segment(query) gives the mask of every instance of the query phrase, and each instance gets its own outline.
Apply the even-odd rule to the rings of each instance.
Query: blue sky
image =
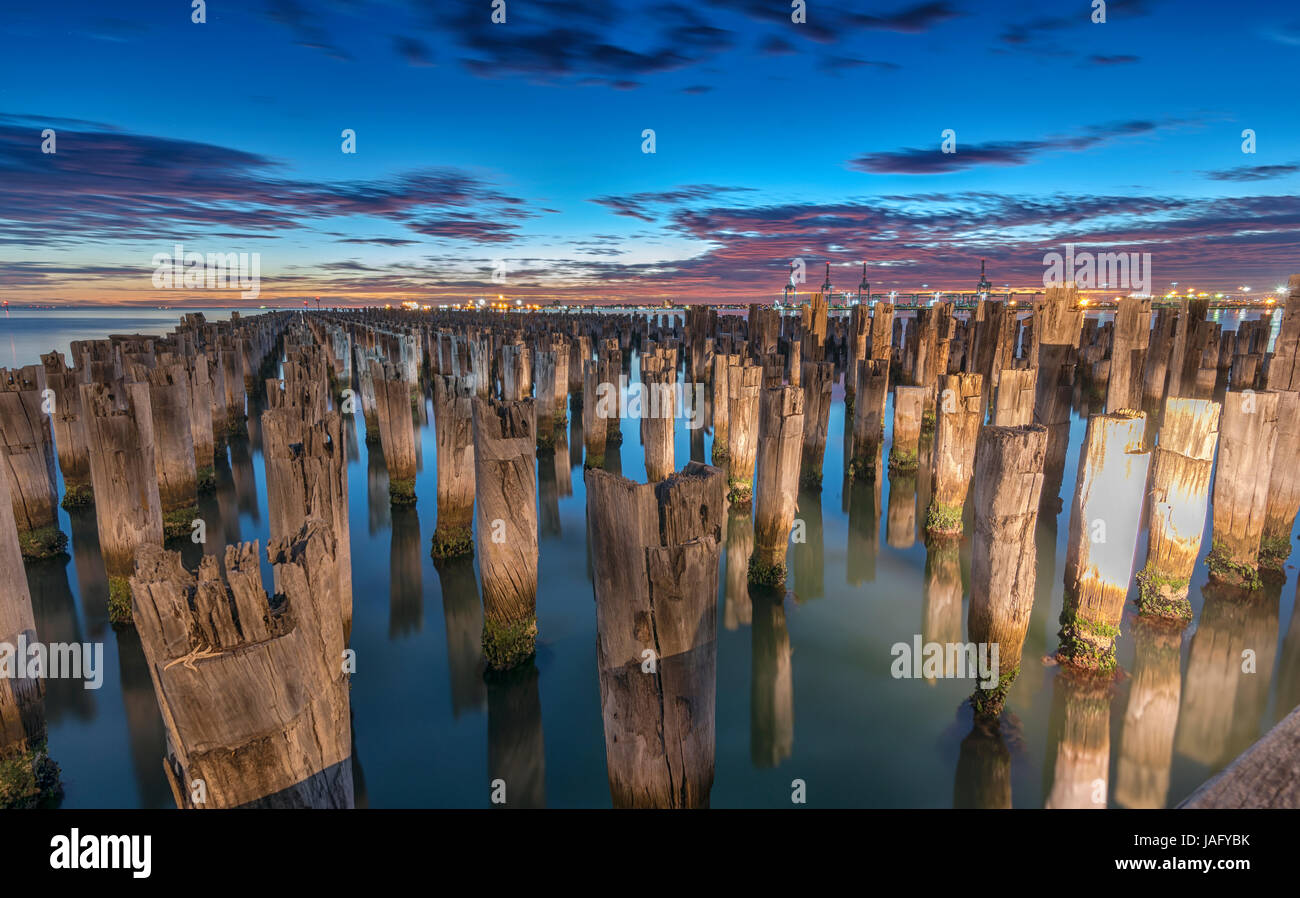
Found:
[[[791,258],[804,258],[818,283],[827,261],[837,288],[856,287],[863,259],[877,287],[971,289],[983,256],[995,282],[1031,288],[1041,280],[1043,254],[1071,241],[1108,250],[1151,251],[1156,283],[1176,280],[1213,290],[1268,289],[1300,268],[1300,126],[1293,108],[1300,10],[1262,2],[1110,2],[1099,25],[1089,3],[808,3],[805,23],[791,23],[789,4],[754,0],[638,4],[506,1],[506,23],[493,25],[491,2],[220,2],[196,25],[187,3],[64,3],[4,12],[0,25],[0,293],[12,303],[81,301],[210,304],[239,298],[155,290],[150,259],[179,240],[198,251],[262,253],[262,303],[316,296],[340,302],[430,300],[503,292],[525,297],[769,299],[779,291]],[[40,153],[43,129],[57,133],[57,154]],[[340,152],[344,127],[357,132],[357,153]],[[956,153],[939,151],[944,129],[955,131]],[[645,128],[656,131],[656,153],[641,152]],[[1241,152],[1245,128],[1256,131],[1256,153]],[[508,273],[503,286],[488,276],[499,259]]]

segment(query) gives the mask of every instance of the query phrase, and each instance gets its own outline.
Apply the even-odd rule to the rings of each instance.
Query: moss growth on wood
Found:
[[[1000,673],[997,685],[990,689],[979,687],[971,697],[970,702],[977,717],[996,718],[1000,716],[1004,708],[1007,695],[1011,686],[1020,673],[1020,666],[1018,665],[1012,670]]]
[[[938,536],[960,536],[963,531],[963,506],[951,505],[935,501],[931,503],[927,510],[926,529],[928,533]]]
[[[164,541],[169,541],[181,539],[189,535],[192,531],[193,522],[198,518],[199,512],[197,505],[166,512],[163,516]]]
[[[63,792],[58,764],[48,757],[46,746],[42,745],[12,757],[0,759],[0,810],[41,808],[50,806]]]
[[[66,510],[89,507],[94,505],[94,497],[92,485],[88,483],[67,483],[65,487],[65,493],[60,505]]]
[[[770,564],[759,559],[756,552],[750,558],[748,566],[748,582],[750,586],[777,591],[783,590],[785,585],[787,573],[786,565],[782,563]]]
[[[888,461],[888,465],[890,473],[903,474],[914,473],[918,468],[919,461],[917,451],[908,449],[891,449]]]
[[[415,489],[415,479],[400,479],[390,480],[389,489],[390,500],[393,505],[404,506],[416,505],[417,500]]]
[[[216,488],[216,482],[214,466],[210,465],[202,467],[197,470],[197,490],[199,494],[206,494],[215,492]]]
[[[110,577],[108,581],[109,585],[108,612],[110,623],[117,625],[133,625],[132,595],[128,577]]]
[[[805,467],[801,470],[800,481],[800,487],[812,490],[820,490],[822,486],[823,476],[822,465],[810,465]]]
[[[728,501],[733,505],[740,507],[748,506],[752,500],[752,479],[731,478],[728,482]]]
[[[1259,553],[1259,567],[1270,572],[1283,572],[1286,561],[1290,554],[1291,550],[1289,538],[1284,537],[1266,538],[1262,541]]]
[[[22,554],[24,558],[33,559],[45,559],[52,558],[64,553],[68,543],[68,537],[56,527],[52,526],[19,533],[19,541]]]
[[[508,624],[499,624],[489,619],[485,619],[482,641],[485,659],[491,669],[499,671],[510,669],[526,661],[535,654],[538,629],[535,616]]]
[[[474,551],[473,537],[471,528],[454,528],[436,529],[432,539],[431,555],[435,561],[446,560],[473,555]]]
[[[1110,671],[1116,667],[1115,642],[1120,633],[1120,628],[1077,616],[1063,610],[1059,619],[1062,627],[1059,633],[1060,645],[1058,649],[1058,659],[1076,667],[1098,671]],[[1066,606],[1071,604],[1067,595]]]
[[[1221,581],[1250,590],[1259,589],[1262,585],[1258,570],[1248,565],[1232,561],[1228,556],[1227,550],[1220,543],[1214,543],[1205,561],[1212,577]]]
[[[1149,565],[1137,574],[1138,596],[1136,602],[1140,615],[1176,620],[1191,620],[1193,610],[1187,597],[1188,580],[1175,578],[1161,574]]]
[[[596,454],[588,452],[584,462],[584,469],[603,468],[605,459],[604,453]]]

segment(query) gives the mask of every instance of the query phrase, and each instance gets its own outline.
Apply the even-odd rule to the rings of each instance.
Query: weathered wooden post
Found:
[[[48,558],[63,553],[68,538],[58,529],[58,499],[56,485],[54,450],[48,419],[49,408],[46,402],[43,367],[29,366],[19,369],[0,369],[0,444],[5,447],[8,457],[6,469],[0,476],[8,476],[12,508],[24,558]]]
[[[982,418],[982,376],[978,374],[953,374],[940,377],[931,503],[927,511],[926,531],[933,538],[959,537],[963,531],[962,514],[974,469],[976,445]]]
[[[895,390],[893,436],[889,458],[889,470],[891,474],[913,474],[918,470],[920,442],[925,403],[929,391],[926,387],[908,386],[897,386]]]
[[[1150,489],[1150,517],[1147,563],[1137,576],[1139,591],[1137,603],[1141,615],[1185,621],[1191,619],[1192,609],[1186,595],[1200,548],[1207,510],[1214,455],[1219,436],[1219,405],[1211,400],[1165,398],[1158,443],[1153,452]]]
[[[740,507],[747,507],[751,504],[759,425],[759,407],[763,368],[747,363],[731,368],[728,374],[729,406],[728,415],[728,501]]]
[[[820,490],[822,481],[822,468],[828,432],[834,369],[833,362],[815,362],[805,361],[803,365],[802,381],[804,393],[805,419],[801,460],[800,485],[806,489]]]
[[[93,492],[91,488],[89,453],[82,414],[79,388],[80,382],[79,372],[68,368],[61,353],[53,352],[42,356],[47,388],[53,391],[53,407],[50,416],[53,427],[58,459],[64,482],[64,496],[61,504],[67,510],[93,505]]]
[[[437,449],[437,519],[431,550],[435,562],[473,554],[473,512],[475,496],[475,478],[472,401],[474,394],[472,379],[454,375],[434,375],[433,380],[435,430]]]
[[[716,602],[722,521],[726,511],[721,470],[691,462],[678,474],[656,484],[637,484],[608,472],[593,469],[586,475],[598,630],[597,653],[611,794],[616,807],[707,807],[713,777],[715,734]]]
[[[522,663],[534,654],[537,631],[536,610],[538,555],[535,418],[532,400],[493,402],[475,398],[472,404],[476,500],[476,551],[480,566],[485,614],[483,637],[484,655],[490,667],[501,671]]]
[[[58,766],[46,754],[46,731],[43,706],[44,682],[42,678],[30,676],[17,677],[17,670],[8,669],[0,682],[0,810],[43,806],[61,793]],[[16,526],[8,478],[0,474],[0,642],[11,654],[23,638],[29,645],[37,641],[36,624]],[[0,443],[0,467],[9,468],[6,448]],[[3,667],[11,668],[14,658],[12,654],[3,661]]]
[[[987,645],[990,659],[996,645],[998,685],[990,689],[980,686],[971,701],[979,716],[997,717],[1001,713],[1008,689],[1020,671],[1021,655],[1035,596],[1037,561],[1035,536],[1046,451],[1047,430],[1039,425],[1019,427],[987,426],[980,431],[975,452],[974,534],[971,561],[971,595],[968,625],[970,641]]]
[[[740,356],[717,353],[713,358],[712,401],[711,405],[713,434],[712,460],[715,465],[724,466],[727,458],[729,436],[729,373],[734,366],[740,366]]]
[[[1038,368],[1003,369],[998,384],[992,423],[997,426],[1017,427],[1033,424]]]
[[[672,475],[674,468],[674,432],[676,371],[664,356],[642,356],[640,361],[641,379],[640,414],[647,478],[651,482],[662,480]]]
[[[803,390],[797,386],[767,388],[761,395],[757,455],[757,500],[755,508],[756,549],[751,557],[748,577],[750,584],[774,590],[784,590],[786,575],[786,552],[797,503],[799,472],[805,420]]]
[[[346,634],[351,629],[353,596],[352,587],[346,453],[339,412],[329,410],[319,422],[304,420],[303,409],[291,406],[267,410],[262,415],[270,541],[292,538],[309,518],[317,518],[330,528],[337,541],[335,553],[337,594],[341,604],[338,610]]]
[[[1225,394],[1221,422],[1219,457],[1214,481],[1212,546],[1207,562],[1211,577],[1229,584],[1253,589],[1259,587],[1259,557],[1276,445],[1278,441],[1280,396],[1278,392],[1229,391]]]
[[[191,397],[188,373],[182,365],[156,367],[146,372],[151,407],[150,412],[154,432],[155,458],[165,541],[189,536],[198,513],[197,469],[191,427]]]
[[[393,505],[412,505],[416,503],[415,484],[418,466],[410,402],[410,385],[390,366],[371,361],[371,378],[374,386],[384,460],[388,470],[390,499]]]
[[[1291,552],[1291,532],[1300,508],[1300,391],[1278,391],[1278,433],[1270,479],[1259,556],[1260,568],[1274,576],[1284,575],[1285,563]]]
[[[1151,298],[1123,297],[1119,301],[1115,317],[1106,408],[1107,412],[1115,412],[1121,409],[1142,407],[1145,367],[1151,336]]]
[[[187,372],[190,384],[191,407],[190,412],[191,433],[195,456],[197,488],[200,495],[215,491],[215,443],[213,417],[213,388],[206,355],[199,353],[187,361],[188,365]]]
[[[601,401],[610,390],[610,368],[606,359],[584,361],[583,422],[583,438],[586,454],[585,468],[598,468],[604,465],[608,428],[604,406],[609,406],[608,401]],[[618,414],[616,404],[613,413]]]
[[[131,581],[137,625],[169,736],[165,769],[178,807],[351,807],[353,800],[346,644],[339,614],[337,542],[329,525],[311,518],[293,538],[274,541],[267,552],[281,590],[274,602],[263,589],[256,542],[227,547],[223,565],[205,555],[196,575],[183,569],[179,554],[151,546],[142,549]]]
[[[853,478],[869,480],[876,478],[879,474],[881,450],[883,442],[885,408],[888,395],[889,375],[889,365],[887,359],[869,359],[859,362],[857,377],[857,394],[854,407],[852,459],[849,472]]]
[[[1151,454],[1142,446],[1146,415],[1131,409],[1091,417],[1080,456],[1078,482],[1071,513],[1065,574],[1065,587],[1058,655],[1062,662],[1084,669],[1109,670],[1115,666],[1115,644],[1132,575]]]
[[[109,617],[115,624],[132,622],[129,578],[134,568],[137,549],[146,545],[162,546],[163,526],[156,468],[154,435],[147,384],[128,384],[114,393],[101,384],[87,384],[80,387],[90,453],[91,469],[100,544],[109,583]]]

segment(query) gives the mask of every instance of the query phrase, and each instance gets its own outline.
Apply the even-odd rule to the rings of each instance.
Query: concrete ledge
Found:
[[[1214,808],[1300,808],[1300,708],[1297,708],[1223,770],[1202,785],[1177,807],[1191,809]]]

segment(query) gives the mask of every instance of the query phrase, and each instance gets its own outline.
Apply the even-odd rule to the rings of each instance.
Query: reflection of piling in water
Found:
[[[892,548],[905,549],[910,548],[915,542],[916,534],[917,475],[891,472],[888,476],[890,488],[886,516],[886,541]]]
[[[1300,392],[1278,392],[1278,434],[1268,486],[1259,558],[1260,569],[1269,571],[1273,576],[1284,576],[1284,565],[1291,552],[1290,538],[1297,513],[1300,509]]]
[[[472,527],[475,492],[475,478],[472,409],[473,386],[470,379],[451,375],[435,375],[433,379],[434,417],[437,458],[437,520],[431,550],[433,557],[438,560],[470,555],[473,551]]]
[[[672,365],[674,358],[660,350],[652,354],[642,356],[640,360],[641,392],[641,434],[648,482],[664,480],[674,472],[674,431],[676,370]]]
[[[1110,742],[1109,724],[1112,687],[1110,679],[1063,668],[1056,677],[1049,723],[1048,760],[1044,773],[1051,778],[1045,808],[1102,809],[1107,807]]]
[[[616,807],[706,807],[713,778],[717,579],[723,516],[726,512],[721,470],[691,462],[679,474],[657,484],[637,484],[607,472],[592,470],[587,477],[588,513],[591,524],[594,590],[597,606],[597,652],[611,793]]]
[[[757,500],[755,506],[755,549],[750,561],[749,582],[754,585],[783,590],[786,577],[786,552],[797,503],[799,472],[805,419],[803,390],[796,386],[778,386],[764,390],[761,397],[757,454]]]
[[[1274,716],[1279,719],[1285,715],[1287,710],[1300,706],[1300,613],[1297,609],[1297,603],[1293,600],[1288,630],[1283,642],[1278,667],[1277,679],[1278,685],[1275,707],[1279,712]],[[1296,588],[1300,592],[1300,582]]]
[[[749,561],[754,549],[754,525],[751,511],[733,508],[729,512],[727,520],[724,622],[726,629],[733,630],[742,625],[747,626],[751,623],[752,606],[748,588],[748,575]]]
[[[12,497],[11,510],[15,520],[23,557],[31,558],[51,557],[63,552],[68,538],[58,528],[58,514],[54,448],[45,400],[45,373],[41,366],[33,365],[18,369],[0,369],[0,446],[4,447],[8,460],[4,474],[8,480],[8,491]]]
[[[196,576],[182,568],[179,554],[150,546],[142,549],[132,581],[137,625],[169,736],[169,755],[164,764],[177,806],[224,808],[263,802],[278,806],[349,807],[352,803],[348,688],[339,605],[335,535],[325,523],[312,518],[293,539],[279,539],[267,550],[282,592],[271,600],[263,589],[255,542],[226,547],[223,573],[214,556],[205,556]]]
[[[381,447],[373,446],[367,451],[367,501],[369,534],[373,536],[387,529],[391,521],[391,503],[388,493],[388,474],[385,466]]]
[[[390,550],[390,606],[389,635],[390,639],[421,631],[423,624],[423,600],[422,557],[418,514],[415,508],[406,506],[393,508]]]
[[[378,421],[384,457],[388,472],[390,501],[394,505],[412,505],[416,503],[415,485],[417,470],[414,429],[411,416],[410,395],[411,386],[391,364],[371,361],[371,376],[374,386]]]
[[[927,511],[926,530],[931,537],[943,538],[959,536],[962,531],[962,512],[973,473],[976,442],[981,424],[982,378],[979,374],[954,374],[940,377],[932,481],[934,491]]]
[[[996,719],[976,716],[970,733],[962,740],[955,775],[953,807],[957,809],[1008,809],[1012,807],[1011,755],[1003,739]]]
[[[27,562],[26,572],[36,631],[47,646],[58,643],[72,645],[86,642],[68,576],[68,557]],[[86,690],[82,679],[66,676],[48,678],[44,681],[46,716],[51,723],[58,723],[65,714],[83,720],[95,718],[94,690]]]
[[[1181,706],[1175,745],[1179,754],[1214,768],[1226,763],[1250,745],[1259,736],[1269,688],[1277,640],[1279,583],[1268,583],[1260,590],[1249,590],[1213,580],[1203,588],[1204,603],[1190,647],[1186,676],[1186,693]]]
[[[250,441],[247,436],[241,434],[231,437],[229,445],[230,470],[239,513],[248,515],[256,522],[259,518],[258,496],[256,477],[252,456]]]
[[[486,676],[488,715],[488,772],[495,794],[499,785],[504,785],[504,802],[494,802],[493,807],[535,809],[545,808],[546,803],[545,780],[545,746],[542,722],[538,670],[531,658],[507,671],[489,671]]]
[[[0,809],[38,806],[56,797],[60,791],[58,766],[47,757],[42,678],[28,676],[19,678],[14,670],[10,676],[0,677]],[[0,474],[0,642],[16,647],[20,636],[30,643],[38,637],[13,511],[8,478]],[[0,444],[0,466],[9,467],[10,461],[4,447]]]
[[[1158,444],[1154,450],[1151,467],[1149,536],[1147,562],[1137,576],[1139,590],[1138,605],[1140,614],[1186,621],[1193,616],[1187,594],[1202,540],[1219,426],[1219,404],[1208,400],[1166,398]]]
[[[857,376],[857,394],[854,402],[853,431],[853,448],[850,472],[855,479],[870,480],[879,476],[883,442],[885,408],[888,394],[889,366],[887,359],[871,359],[860,361]]]
[[[801,460],[800,485],[812,489],[820,489],[822,481],[822,468],[827,438],[834,371],[834,363],[805,361],[802,366],[805,419]]]
[[[536,597],[538,569],[538,544],[535,418],[532,400],[498,402],[476,398],[473,403],[476,498],[476,550],[481,571],[485,616],[483,642],[488,665],[499,670],[519,664],[534,653],[536,633]]]
[[[1181,689],[1181,626],[1163,621],[1140,619],[1134,628],[1135,657],[1120,742],[1114,796],[1116,803],[1129,808],[1163,808],[1167,805],[1174,738],[1178,718]]]
[[[1115,647],[1132,573],[1151,454],[1142,448],[1145,414],[1133,409],[1091,417],[1080,453],[1078,482],[1071,512],[1066,556],[1064,602],[1061,624],[1059,656],[1063,662],[1082,668],[1105,670],[1115,665]]]
[[[1225,583],[1253,588],[1259,585],[1258,567],[1268,494],[1278,434],[1279,392],[1226,392],[1222,411],[1219,455],[1214,482],[1212,546],[1207,562],[1212,577]]]
[[[64,482],[63,507],[69,509],[88,505],[93,502],[88,445],[82,411],[80,392],[80,371],[67,368],[62,353],[52,352],[41,356],[48,388],[55,394],[50,416],[57,450],[57,455]],[[210,416],[210,399],[206,412]]]
[[[751,759],[755,766],[762,768],[774,767],[792,754],[794,735],[792,652],[783,603],[779,595],[755,594],[753,598],[751,706]]]
[[[977,714],[995,717],[1000,713],[1009,687],[1019,672],[1022,651],[1035,595],[1036,565],[1035,527],[1037,521],[1046,447],[1046,429],[1033,425],[1015,428],[985,427],[980,432],[975,455],[975,514],[971,569],[971,594],[968,627],[970,641],[998,648],[999,683],[991,689],[981,687],[972,699]]]
[[[848,513],[846,576],[849,585],[855,586],[874,581],[879,539],[879,520],[882,510],[882,478],[864,479],[855,478],[848,483],[845,490],[849,505]],[[878,469],[881,460],[882,450],[877,446],[875,462]]]
[[[728,466],[728,501],[740,507],[749,507],[752,500],[752,489],[759,434],[760,395],[763,375],[762,367],[753,365],[746,358],[741,365],[732,367],[728,373],[728,389],[729,393],[727,462]]]
[[[141,791],[142,805],[147,808],[165,808],[173,805],[173,797],[166,775],[158,761],[167,754],[167,731],[161,714],[139,635],[134,629],[126,628],[116,633],[122,701],[130,747],[132,766]]]
[[[962,642],[962,609],[963,587],[959,546],[954,540],[928,543],[924,574],[921,631],[923,644],[935,643],[946,644]]]
[[[1145,365],[1151,338],[1151,298],[1122,297],[1118,303],[1114,321],[1111,356],[1111,362],[1106,405],[1106,412],[1111,413],[1130,408],[1139,408],[1143,405]]]
[[[130,623],[131,604],[127,580],[134,569],[136,550],[145,545],[160,546],[164,537],[154,457],[154,437],[147,384],[127,384],[118,395],[98,383],[80,387],[89,443],[96,449],[91,452],[91,468],[100,546],[109,580],[109,618],[115,623]]]
[[[472,561],[466,557],[446,561],[435,566],[442,597],[447,644],[447,651],[453,715],[458,717],[464,712],[483,708],[486,697],[483,675],[484,667],[482,647],[483,613]]]
[[[792,554],[795,600],[801,602],[822,597],[824,593],[824,538],[821,496],[820,490],[808,490],[800,493],[798,499],[799,519],[803,526],[801,537],[794,540]]]

